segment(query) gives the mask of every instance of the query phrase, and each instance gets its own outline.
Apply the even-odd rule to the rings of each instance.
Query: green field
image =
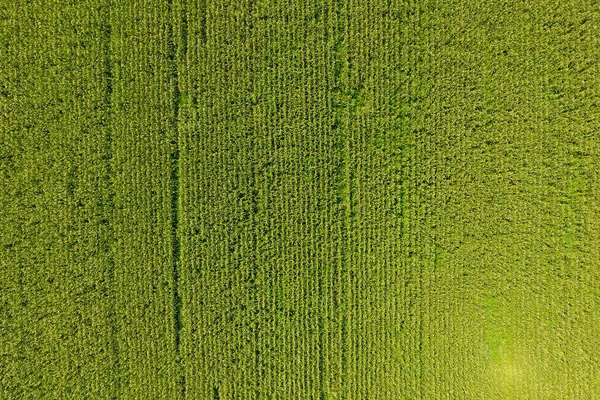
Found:
[[[396,400],[401,399],[507,400],[512,399],[600,399],[600,2],[593,0],[480,1],[466,0],[5,0],[0,1],[0,399]]]

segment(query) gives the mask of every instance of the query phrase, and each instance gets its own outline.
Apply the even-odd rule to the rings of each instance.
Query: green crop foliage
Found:
[[[600,6],[593,1],[355,0],[124,0],[7,0],[0,2],[0,399],[204,399],[208,400],[587,399],[600,399]]]

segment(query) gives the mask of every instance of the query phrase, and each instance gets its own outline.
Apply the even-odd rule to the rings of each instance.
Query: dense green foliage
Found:
[[[0,3],[0,399],[320,399],[600,399],[600,5],[597,1],[351,0],[139,0],[7,0]]]

